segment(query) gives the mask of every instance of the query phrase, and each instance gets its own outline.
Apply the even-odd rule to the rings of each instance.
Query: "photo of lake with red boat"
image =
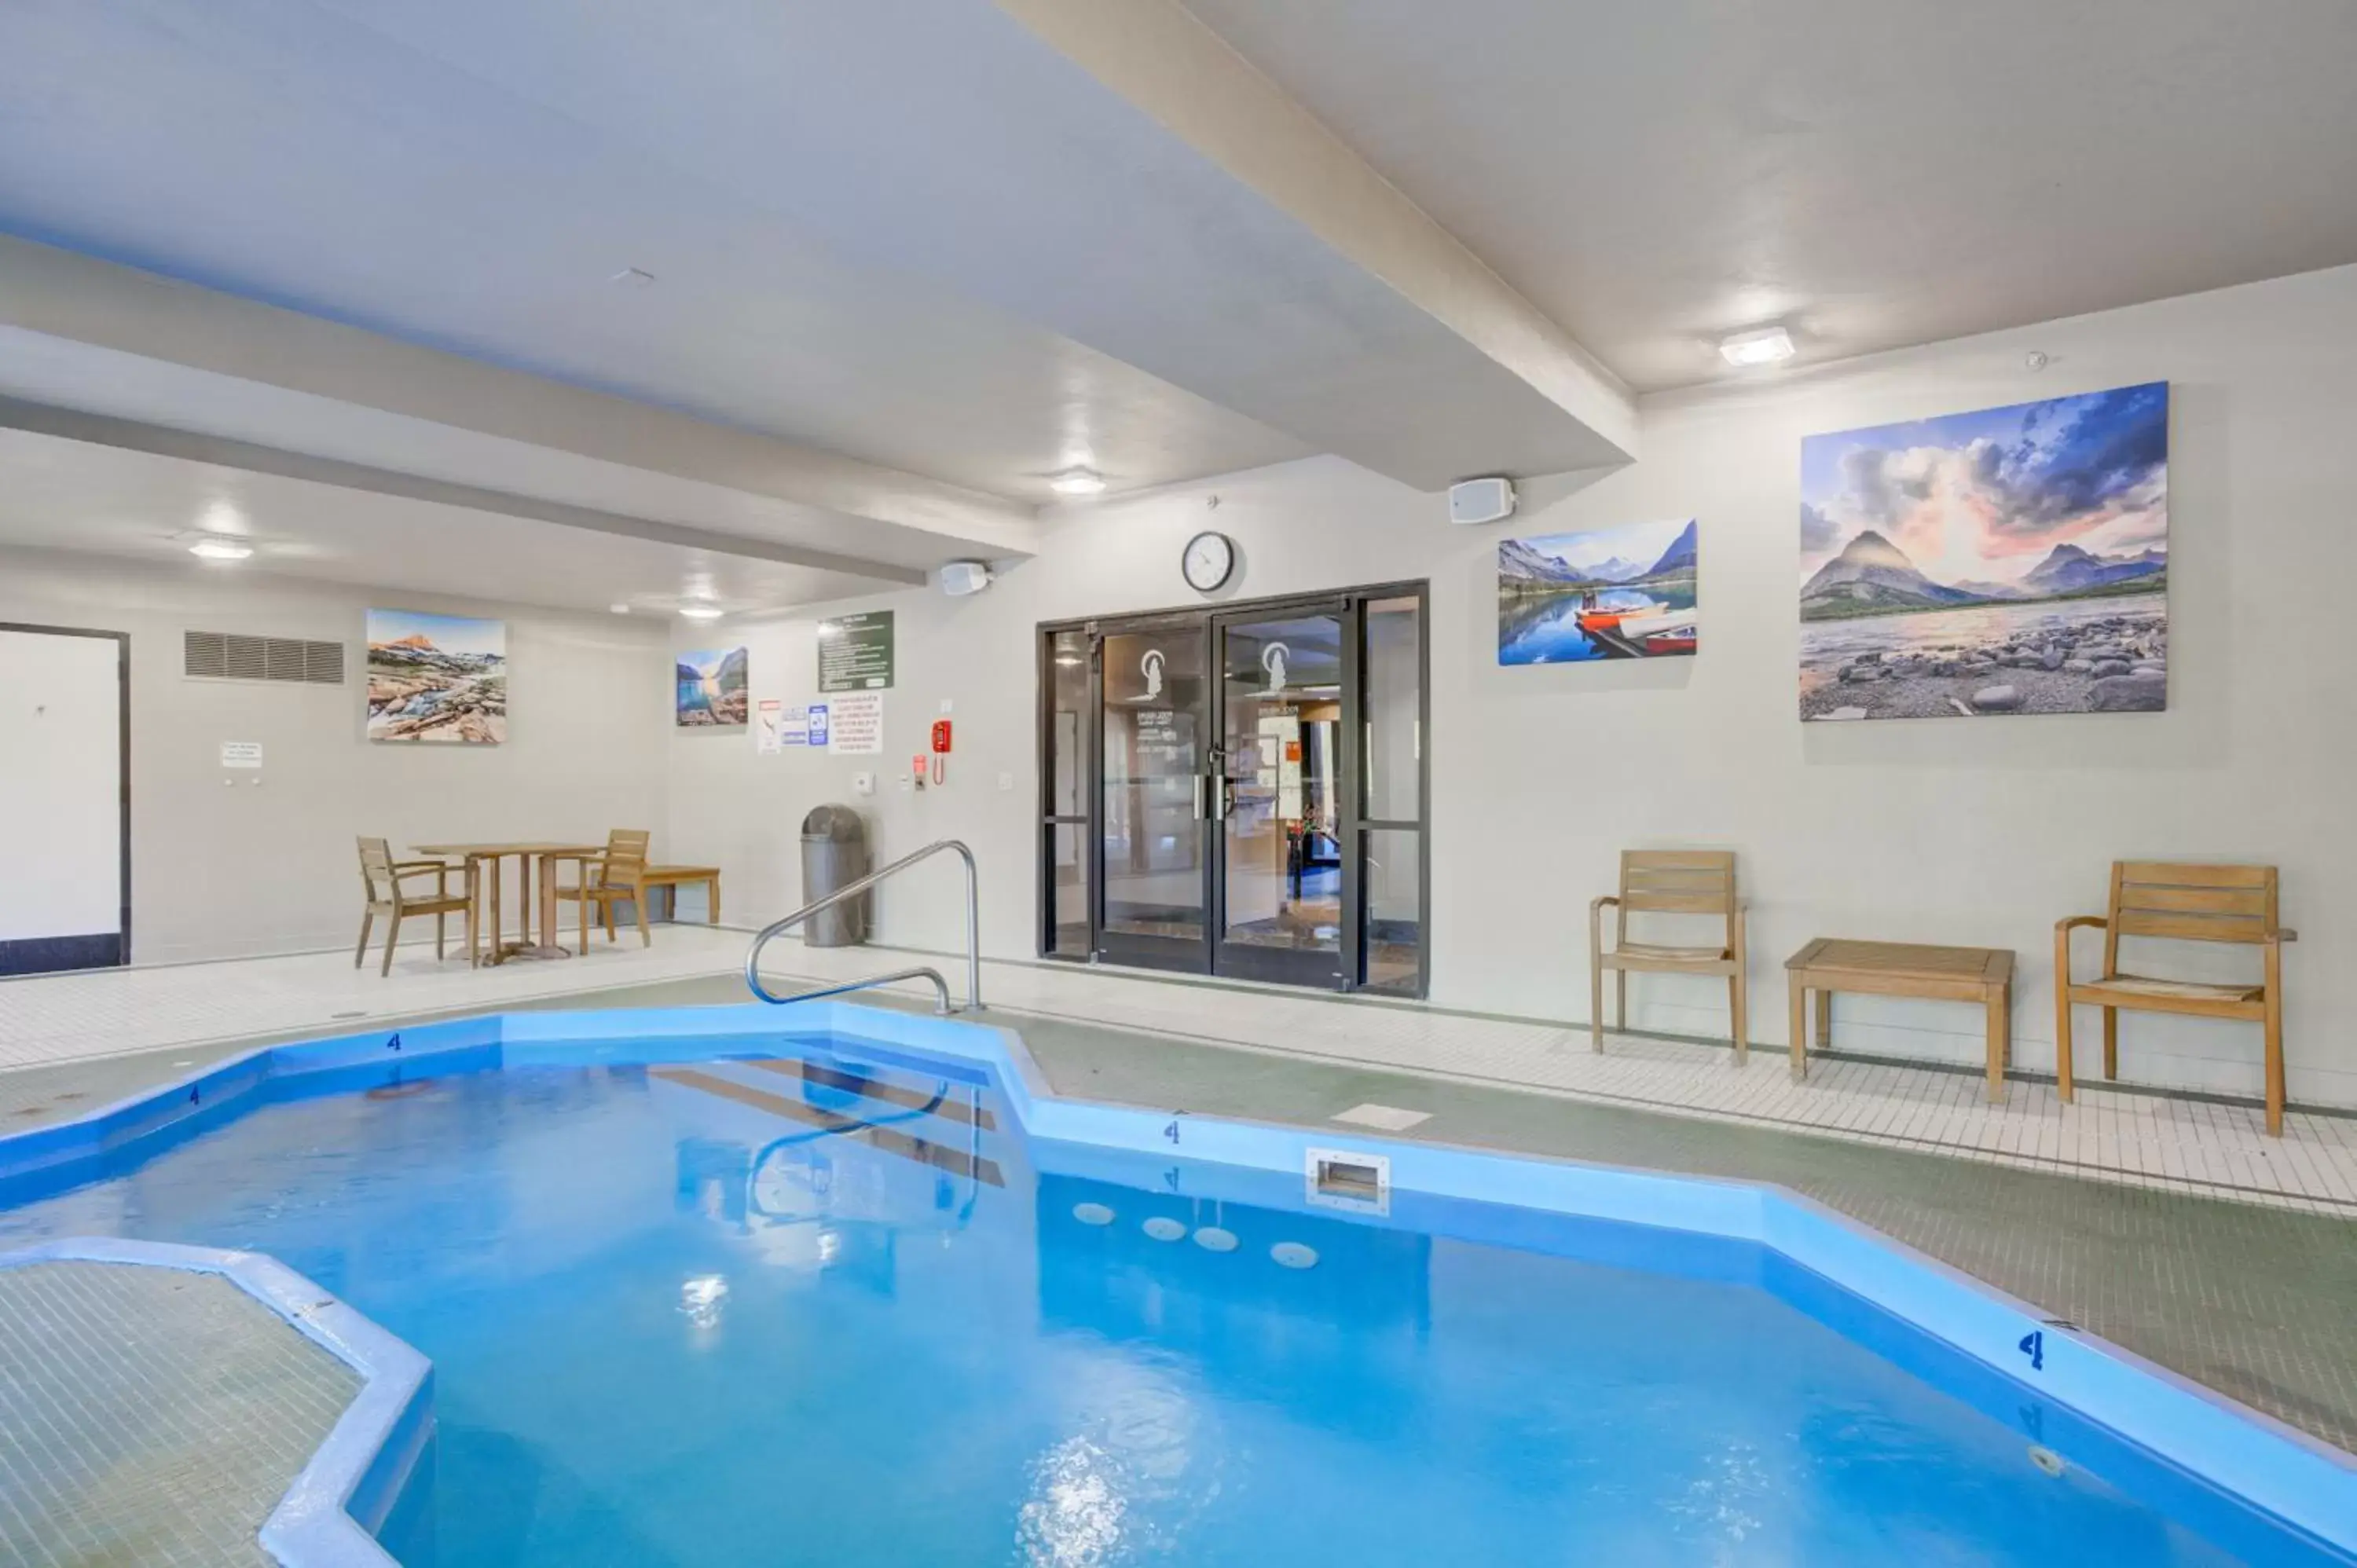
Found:
[[[2162,711],[2168,682],[2167,382],[2158,382],[1806,438],[1802,446],[1800,711],[1804,722]]]
[[[1503,541],[1498,550],[1499,663],[1526,665],[1692,655],[1697,647],[1695,522],[1691,519]]]

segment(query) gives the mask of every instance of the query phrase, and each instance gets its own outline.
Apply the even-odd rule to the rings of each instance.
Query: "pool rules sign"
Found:
[[[825,620],[819,623],[817,656],[820,693],[823,693],[886,690],[894,685],[895,632],[893,610],[860,612]]]

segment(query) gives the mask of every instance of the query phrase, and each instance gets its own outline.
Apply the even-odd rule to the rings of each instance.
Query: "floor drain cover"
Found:
[[[1430,1119],[1430,1113],[1378,1104],[1370,1102],[1358,1105],[1335,1114],[1331,1121],[1394,1132],[1405,1131]]]

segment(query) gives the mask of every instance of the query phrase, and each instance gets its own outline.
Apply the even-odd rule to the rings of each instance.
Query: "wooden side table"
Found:
[[[1806,1077],[1807,993],[1816,991],[1815,1039],[1820,1049],[1830,1047],[1831,993],[1837,991],[1980,1002],[1986,1011],[1987,1098],[1994,1101],[2004,1098],[2003,1077],[2010,1057],[2011,983],[2016,955],[2007,950],[1819,938],[1786,961],[1790,993],[1792,1074],[1796,1081]]]

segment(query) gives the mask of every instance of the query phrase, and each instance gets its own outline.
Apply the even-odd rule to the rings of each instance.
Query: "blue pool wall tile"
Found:
[[[500,1058],[500,1019],[495,1016],[361,1033],[258,1048],[208,1066],[175,1082],[126,1098],[76,1118],[0,1138],[0,1205],[16,1205],[106,1175],[215,1127],[274,1097],[333,1090],[322,1074],[348,1074],[350,1087],[365,1087],[411,1075],[496,1068]]]

